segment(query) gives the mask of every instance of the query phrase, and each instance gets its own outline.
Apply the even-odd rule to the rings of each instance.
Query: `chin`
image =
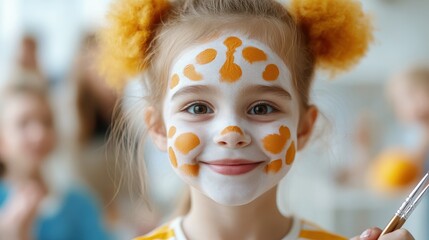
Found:
[[[238,196],[240,197],[234,196],[207,196],[210,198],[215,202],[220,205],[225,206],[233,207],[242,206],[250,203],[255,200],[258,196]]]

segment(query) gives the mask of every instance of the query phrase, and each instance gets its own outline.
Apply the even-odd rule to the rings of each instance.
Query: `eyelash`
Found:
[[[279,110],[275,105],[274,107],[274,105],[267,102],[262,101],[251,105],[251,106],[247,112],[248,114],[255,115],[265,115],[272,114],[280,111]],[[269,106],[267,107],[271,108],[271,112],[269,112],[265,114],[255,114],[249,113],[257,106]]]
[[[191,103],[190,103],[186,105],[186,106],[181,109],[182,112],[186,112],[190,114],[197,115],[211,114],[215,112],[213,111],[212,107],[208,103],[201,101],[196,101]],[[191,107],[198,106],[196,105],[200,105],[206,107],[208,111],[207,113],[195,113],[190,112]]]

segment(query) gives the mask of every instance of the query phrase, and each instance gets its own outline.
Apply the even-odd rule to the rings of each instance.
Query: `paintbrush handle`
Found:
[[[381,234],[380,237],[384,235],[394,231],[401,228],[405,222],[406,220],[406,219],[399,216],[395,214],[393,218],[392,218],[388,224],[384,229]]]

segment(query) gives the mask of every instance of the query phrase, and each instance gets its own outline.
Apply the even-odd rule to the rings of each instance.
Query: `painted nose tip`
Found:
[[[250,144],[250,137],[241,135],[236,133],[231,133],[215,138],[215,142],[219,145],[223,147],[232,148],[241,148],[246,146]]]

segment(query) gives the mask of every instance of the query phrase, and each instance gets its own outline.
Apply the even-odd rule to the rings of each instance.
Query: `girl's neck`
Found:
[[[206,239],[208,235],[212,239],[280,239],[288,233],[291,227],[291,219],[283,216],[277,208],[276,197],[277,188],[276,186],[252,202],[242,206],[229,207],[220,205],[194,189],[191,190],[191,208],[189,213],[185,218],[182,226],[186,235],[188,240],[199,239]]]
[[[29,183],[34,183],[45,188],[45,182],[42,176],[42,172],[38,170],[33,172],[29,174],[27,173],[23,173],[18,171],[8,170],[5,175],[4,177],[5,181],[9,183],[10,185],[18,187],[21,186],[25,185]]]

